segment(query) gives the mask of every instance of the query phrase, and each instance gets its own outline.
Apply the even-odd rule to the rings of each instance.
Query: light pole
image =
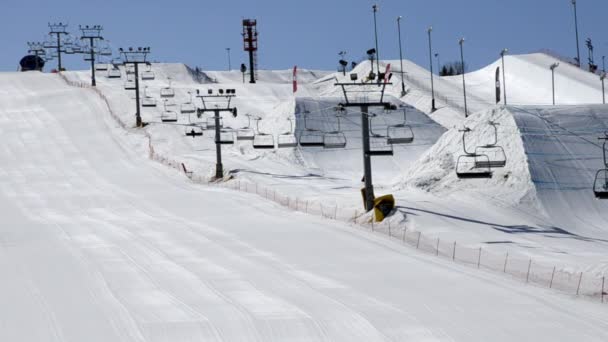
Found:
[[[431,81],[432,105],[431,112],[437,111],[436,110],[435,102],[434,85],[433,64],[432,61],[432,39],[431,35],[432,31],[432,26],[427,29],[428,34],[429,50],[430,69]]]
[[[376,59],[378,74],[380,71],[379,60],[380,58],[379,53],[378,42],[377,25],[377,21],[376,14],[378,10],[378,5],[376,4],[373,5],[374,25],[375,39]]]
[[[559,65],[558,61],[557,63],[553,63],[550,67],[552,74],[552,87],[553,105],[555,105],[555,70]]]
[[[461,38],[459,41],[461,55],[461,59],[463,84],[464,104],[465,113],[465,117],[468,117],[467,98],[466,92],[465,71],[464,55],[463,51],[463,47],[465,39],[466,38]]]
[[[602,92],[603,104],[606,104],[605,91],[605,84],[606,72],[602,72],[600,79],[602,83]]]
[[[571,2],[573,6],[574,11],[575,29],[576,39],[577,57],[577,61],[579,68],[581,65],[580,53],[579,40],[578,26],[577,9],[577,5],[576,0],[571,0]]]
[[[405,96],[406,94],[404,79],[403,59],[402,48],[401,27],[400,22],[402,18],[402,16],[398,16],[397,19],[398,30],[399,46],[400,57],[401,77],[401,85],[402,87],[401,96]]]
[[[508,51],[509,50],[505,48],[500,52],[502,63],[503,83],[503,94],[505,107],[507,104],[507,100],[506,81],[505,62],[505,55]]]
[[[439,53],[435,53],[434,55],[437,61],[437,71],[440,76],[441,76],[441,72],[440,59],[440,55]]]
[[[231,71],[231,52],[230,54],[231,48],[226,48],[228,61],[228,71]]]

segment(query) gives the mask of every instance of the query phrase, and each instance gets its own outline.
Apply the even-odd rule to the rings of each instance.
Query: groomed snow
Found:
[[[5,73],[0,75],[0,130],[4,139],[0,155],[0,198],[3,222],[0,226],[0,303],[1,341],[408,341],[511,341],[515,340],[604,341],[608,338],[608,316],[604,306],[512,281],[501,276],[472,270],[419,254],[382,239],[355,231],[346,225],[297,214],[247,194],[193,185],[185,177],[147,159],[141,133],[119,127],[94,91],[68,86],[59,76],[34,73]]]

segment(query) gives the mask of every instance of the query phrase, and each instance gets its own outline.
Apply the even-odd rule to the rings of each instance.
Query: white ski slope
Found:
[[[608,314],[603,306],[520,284],[489,274],[475,272],[420,255],[412,255],[400,246],[362,234],[355,234],[347,226],[293,213],[249,195],[191,185],[184,177],[146,160],[144,151],[129,143],[137,133],[126,134],[110,118],[105,106],[90,90],[68,87],[58,76],[35,73],[5,73],[0,75],[0,129],[4,141],[0,153],[0,198],[3,222],[0,226],[0,263],[1,341],[339,341],[511,341],[515,340],[604,341],[608,338]]]
[[[424,87],[429,83],[429,71],[405,61],[407,96],[400,98],[399,61],[381,62],[382,69],[388,62],[396,72],[387,93],[408,111],[408,121],[415,134],[415,143],[395,146],[394,157],[372,157],[376,195],[391,193],[397,198],[398,212],[391,220],[393,224],[412,232],[422,232],[427,238],[453,242],[473,250],[480,248],[502,256],[507,252],[571,274],[583,271],[600,278],[608,269],[604,232],[596,229],[587,231],[586,225],[602,226],[604,221],[596,214],[590,222],[586,213],[576,220],[563,220],[551,213],[553,204],[537,194],[537,185],[532,174],[547,172],[547,163],[541,163],[537,170],[531,170],[528,148],[521,136],[521,129],[511,110],[496,109],[490,101],[485,102],[472,91],[470,109],[482,108],[463,121],[461,88],[449,79],[436,77],[435,82],[439,111],[429,115],[430,95]],[[361,213],[360,189],[362,173],[360,125],[360,114],[352,108],[340,122],[348,143],[345,149],[327,149],[310,147],[269,150],[254,150],[250,140],[222,147],[225,170],[240,183],[254,183],[313,206],[319,211],[320,204],[335,210],[338,217],[349,220]],[[301,70],[300,90],[294,97],[290,81],[291,71],[263,71],[256,85],[243,84],[238,72],[204,72],[203,83],[198,83],[184,65],[153,64],[156,80],[141,82],[148,87],[148,94],[161,103],[160,88],[167,86],[167,77],[172,76],[176,97],[169,100],[175,112],[188,98],[187,91],[214,89],[235,88],[238,94],[233,103],[239,108],[239,117],[224,116],[224,127],[235,129],[247,126],[247,113],[261,117],[259,131],[272,134],[276,142],[280,134],[291,131],[289,118],[295,123],[294,133],[299,137],[305,129],[304,116],[308,118],[308,126],[322,133],[337,129],[335,106],[343,100],[341,90],[333,84],[344,77],[338,72],[316,79],[325,73]],[[162,107],[143,109],[144,121],[153,123],[145,129],[151,135],[156,151],[184,163],[198,175],[212,176],[215,165],[215,149],[212,130],[207,130],[202,138],[192,139],[183,135],[185,128],[159,124]],[[471,146],[486,144],[494,138],[488,120],[499,122],[499,144],[506,149],[508,161],[506,168],[494,170],[496,176],[491,180],[458,180],[454,173],[455,160],[462,152],[460,128],[465,124],[474,130],[467,139]],[[134,121],[132,91],[122,90],[122,80],[109,80],[100,75],[97,86],[107,98],[116,114],[131,126]],[[523,70],[539,58],[545,63],[545,54],[508,57],[507,79],[513,73],[521,79],[520,85],[531,84],[545,77]],[[401,110],[387,114],[377,109],[379,116],[371,121],[376,133],[385,134],[387,126],[402,122]],[[88,82],[89,72],[68,72],[69,79]],[[533,102],[538,93],[529,91],[529,99],[513,90],[513,100]],[[370,71],[370,63],[361,63],[355,70],[362,77]],[[585,79],[588,73],[578,70],[570,71],[574,79]],[[584,179],[588,191],[582,194],[592,201],[591,180]],[[513,58],[523,60],[520,72],[513,65]],[[179,114],[179,123],[189,123],[188,115]],[[602,156],[595,145],[592,150],[584,153]],[[580,92],[580,102],[585,102],[584,92]],[[566,217],[571,211],[558,210]],[[489,66],[488,78],[495,76]],[[585,115],[582,107],[577,111]],[[208,115],[200,119],[206,122]],[[192,115],[191,120],[200,120]]]

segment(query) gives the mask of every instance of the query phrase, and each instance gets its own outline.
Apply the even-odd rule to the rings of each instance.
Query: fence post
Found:
[[[601,298],[601,302],[604,303],[605,289],[605,276],[603,276],[602,279],[602,285]]]
[[[454,241],[453,248],[453,261],[455,260],[456,250],[456,241]]]
[[[422,233],[420,231],[418,236],[416,248],[418,249],[419,247],[421,237]]]
[[[404,226],[403,235],[403,240],[404,244],[406,242],[407,226]]]
[[[532,258],[530,258],[527,274],[526,281],[527,284],[529,282],[529,278],[532,262]]]
[[[578,296],[580,292],[580,288],[582,280],[583,275],[583,271],[582,273],[581,271],[578,284],[577,289],[576,295]]]
[[[478,270],[480,268],[481,260],[482,247],[479,248],[478,261],[477,266]]]
[[[439,256],[439,249],[440,239],[438,236],[437,240],[436,249],[436,256]]]
[[[338,206],[336,205],[334,213],[334,220],[337,220],[337,214]]]
[[[552,288],[553,280],[554,282],[554,277],[556,270],[556,266],[554,266],[552,273],[551,279],[550,281],[549,288]]]

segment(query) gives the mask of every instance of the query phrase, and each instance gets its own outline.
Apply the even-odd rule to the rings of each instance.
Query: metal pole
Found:
[[[605,79],[606,75],[605,73],[601,76],[602,88],[602,92],[603,104],[606,104],[605,91]]]
[[[374,203],[374,198],[375,198],[372,180],[372,172],[370,150],[369,121],[369,105],[362,105],[361,108],[362,137],[363,145],[364,176],[365,188],[365,210],[369,212],[373,209]]]
[[[432,102],[432,106],[431,111],[432,112],[436,111],[435,101],[434,86],[434,76],[433,72],[432,53],[432,36],[431,38],[432,27],[429,27],[427,31],[428,32],[429,50],[430,69],[431,81]]]
[[[508,51],[507,49],[503,49],[503,50],[501,53],[502,64],[503,82],[503,93],[505,107],[507,104],[507,100],[506,81],[505,60],[505,55]]]
[[[94,38],[92,37],[90,37],[90,49],[91,67],[92,71],[91,78],[91,83],[94,88],[96,86],[95,71],[95,62],[94,43]]]
[[[223,169],[221,152],[220,133],[220,113],[219,109],[214,111],[215,127],[215,133],[216,155],[216,178],[219,179],[223,178]]]
[[[465,67],[463,50],[464,38],[461,38],[459,42],[460,46],[461,58],[463,84],[464,104],[465,113],[465,117],[468,117],[467,99],[466,90],[465,71]]]
[[[403,16],[399,16],[397,19],[398,28],[399,46],[400,57],[401,77],[401,83],[402,87],[401,96],[405,96],[406,95],[404,79],[403,59],[402,48],[401,27],[400,22]]]
[[[247,26],[247,38],[249,46],[249,50],[250,72],[250,82],[248,82],[253,84],[256,83],[255,76],[254,64],[253,55],[254,51],[253,50],[253,31],[251,26]]]
[[[577,11],[577,7],[576,0],[572,0],[572,2],[574,9],[575,29],[576,37],[577,57],[577,62],[579,67],[581,67],[580,51],[579,40],[578,26]]]
[[[58,72],[60,72],[62,71],[62,67],[61,50],[61,37],[60,39],[61,33],[59,32],[57,32],[57,44],[58,62]]]
[[[554,68],[552,68],[552,92],[553,104],[555,107],[555,85]]]
[[[230,50],[231,50],[230,48],[226,48],[227,52],[228,62],[228,71],[231,71],[231,61]]]
[[[601,71],[606,72],[605,61],[605,57],[607,56],[602,56],[602,68],[603,70]]]
[[[136,102],[136,126],[139,127],[143,127],[142,122],[140,110],[140,101],[139,86],[138,67],[138,63],[134,63],[135,78],[135,82]]]
[[[376,4],[373,5],[374,22],[375,40],[376,54],[377,72],[380,73],[379,61],[380,59],[379,53],[378,42],[377,26],[376,13],[378,9],[378,5]]]

